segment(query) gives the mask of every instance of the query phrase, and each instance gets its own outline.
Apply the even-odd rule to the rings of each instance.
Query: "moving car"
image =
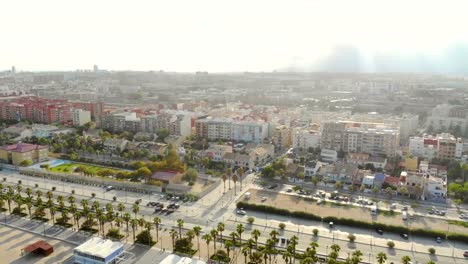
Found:
[[[278,185],[278,184],[275,183],[270,185],[269,184],[268,189],[274,189],[279,186]]]
[[[332,228],[333,228],[334,224],[333,222],[329,222],[329,227]]]
[[[106,191],[110,191],[114,189],[114,187],[112,186],[107,186],[106,189]]]
[[[401,236],[399,237],[401,237],[406,240],[408,239],[408,234],[404,233],[403,233],[399,235]]]
[[[241,215],[246,215],[246,212],[245,211],[241,209],[237,209],[236,212],[236,214]]]
[[[437,237],[436,240],[437,243],[442,243],[442,239],[439,237]]]
[[[376,229],[376,233],[381,234],[379,235],[383,235],[384,231],[383,233],[383,230],[379,229]]]
[[[468,258],[468,251],[465,251],[463,255],[465,258]]]
[[[267,200],[267,197],[262,197],[261,200],[263,202]]]

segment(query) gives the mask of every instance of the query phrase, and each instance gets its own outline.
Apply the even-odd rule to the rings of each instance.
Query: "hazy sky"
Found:
[[[60,70],[91,69],[94,63],[105,69],[120,70],[126,69],[139,70],[191,71],[206,70],[211,72],[232,71],[268,71],[290,67],[305,67],[320,63],[333,53],[337,46],[348,45],[357,51],[369,70],[373,71],[375,54],[410,55],[427,56],[431,58],[441,57],[452,44],[468,43],[468,1],[379,1],[375,0],[365,1],[350,0],[336,1],[273,1],[242,0],[228,1],[217,0],[209,1],[198,0],[180,1],[173,0],[155,1],[54,0],[27,0],[2,1],[0,5],[1,42],[0,47],[0,69],[7,69],[14,65],[20,70]]]

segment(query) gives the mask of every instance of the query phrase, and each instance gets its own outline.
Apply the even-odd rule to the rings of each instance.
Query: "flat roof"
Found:
[[[108,239],[104,240],[99,237],[93,237],[84,243],[74,249],[74,250],[84,254],[100,257],[105,259],[107,257],[119,249],[123,247],[123,244],[119,242],[112,242],[114,241]]]
[[[174,254],[171,254],[161,261],[160,264],[206,264],[206,262],[204,261],[194,259],[186,257],[182,257]]]

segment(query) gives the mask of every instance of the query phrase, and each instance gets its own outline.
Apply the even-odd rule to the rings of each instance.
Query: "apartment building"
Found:
[[[284,149],[289,148],[292,144],[292,136],[291,132],[292,132],[290,128],[283,125],[282,125],[275,128],[273,134],[272,141],[276,148],[277,149]]]
[[[231,140],[238,141],[258,143],[263,143],[264,139],[268,138],[268,123],[261,121],[236,121],[232,123],[232,133]]]
[[[409,153],[414,156],[422,158],[431,159],[436,157],[443,159],[457,159],[462,157],[463,151],[463,143],[461,138],[457,139],[452,135],[448,133],[442,133],[435,136],[429,135],[424,135],[421,137],[411,137],[409,140]]]
[[[33,96],[28,96],[2,101],[0,103],[0,118],[7,120],[17,120],[15,121],[27,120],[32,122],[49,124],[53,123],[68,124],[73,122],[72,109],[81,109],[86,111],[90,111],[92,118],[99,119],[102,112],[103,104],[100,102],[71,102],[66,100],[50,99]]]
[[[89,122],[91,122],[91,112],[89,111],[84,110],[80,109],[73,109],[72,112],[72,118],[73,126],[81,126]]]
[[[207,122],[207,138],[210,140],[231,140],[232,134],[232,120],[230,119],[213,119]]]
[[[28,160],[33,163],[42,162],[48,160],[48,147],[46,146],[30,144],[22,143],[17,143],[19,144],[8,145],[0,147],[0,160],[4,163],[16,165],[20,165],[24,161]]]
[[[323,123],[321,134],[321,144],[322,148],[336,150],[341,150],[345,152],[367,153],[373,156],[391,156],[395,155],[399,147],[400,136],[399,129],[389,124],[377,123],[372,123],[349,121],[331,121]]]
[[[302,128],[294,128],[292,134],[292,147],[297,149],[301,148],[304,149],[315,148],[320,146],[320,139],[321,135],[320,135],[319,131],[310,130]]]

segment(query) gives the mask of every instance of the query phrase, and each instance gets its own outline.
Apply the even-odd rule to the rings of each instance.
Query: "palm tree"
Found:
[[[131,217],[129,213],[127,212],[125,212],[122,218],[125,221],[126,225],[126,229],[127,235],[128,237],[129,227],[129,223],[131,219]]]
[[[186,233],[187,238],[191,241],[190,242],[192,241],[195,236],[195,234],[193,230],[188,230]]]
[[[292,263],[292,255],[289,251],[285,251],[283,254],[283,257],[282,257],[285,262],[288,263]]]
[[[233,242],[229,240],[225,240],[227,241],[224,241],[224,245],[227,252],[228,257],[230,257],[230,251],[233,246]]]
[[[253,231],[252,229],[251,235],[254,240],[255,240],[255,247],[257,250],[258,246],[258,238],[260,237],[261,233],[258,229],[254,229]]]
[[[32,189],[28,187],[28,189],[27,187],[25,191],[27,195],[27,197],[29,197],[30,198],[32,193]]]
[[[13,200],[13,193],[9,191],[5,194],[5,198],[7,202],[8,206],[9,213],[11,213],[11,203]]]
[[[175,248],[175,242],[178,235],[177,231],[173,229],[171,229],[170,234],[172,241],[172,247],[174,251]]]
[[[227,177],[224,173],[222,176],[222,178],[224,186],[223,194],[224,192],[225,194],[225,186],[226,188],[225,184],[226,180],[227,180]]]
[[[333,251],[337,253],[339,253],[340,249],[341,249],[339,245],[335,244],[331,245],[330,247],[332,250]]]
[[[156,239],[158,242],[159,238],[159,226],[161,222],[161,219],[158,217],[154,217],[153,222],[154,226],[155,224],[156,235],[157,235]]]
[[[197,249],[199,252],[199,259],[200,257],[200,250],[199,237],[201,232],[201,228],[200,226],[197,226],[193,227],[193,229],[194,233],[197,238]]]
[[[135,218],[137,218],[137,214],[140,210],[140,208],[138,204],[136,202],[135,205],[134,203],[132,207],[132,211],[135,215]]]
[[[117,209],[120,213],[121,217],[123,217],[123,213],[125,210],[125,205],[123,203],[119,203],[117,207]]]
[[[235,232],[231,232],[229,236],[230,236],[235,246],[236,242],[236,237],[239,235]]]
[[[290,240],[290,244],[292,247],[293,253],[293,257],[297,256],[296,255],[295,252],[296,254],[296,247],[298,243],[298,237],[295,235],[293,235]]]
[[[220,236],[222,242],[223,239],[223,237],[222,233],[225,229],[225,224],[221,222],[219,222],[217,226],[217,230]]]
[[[51,200],[53,197],[53,192],[52,191],[48,191],[46,194],[46,197],[49,199],[47,200]]]
[[[118,226],[118,228],[120,232],[120,228],[124,220],[123,221],[122,217],[118,217],[120,216],[116,217],[114,221],[115,221],[117,228]]]
[[[36,193],[37,198],[40,198],[43,194],[44,193],[40,190],[37,190]]]
[[[240,185],[240,191],[242,191],[242,183],[244,172],[244,170],[241,166],[237,171],[238,177],[239,175]]]
[[[245,230],[244,226],[242,224],[238,224],[236,228],[236,230],[239,236],[240,241],[242,242],[242,234]]]
[[[380,264],[386,263],[385,262],[387,259],[387,255],[383,252],[379,252],[376,258],[377,258],[377,262]]]
[[[80,205],[81,203],[82,208],[88,207],[88,200],[82,199],[84,200],[81,200]]]
[[[244,263],[248,263],[247,261],[247,257],[249,253],[249,248],[247,246],[243,246],[245,247],[242,247],[241,251],[244,256]]]
[[[209,248],[209,243],[211,242],[212,238],[213,237],[209,234],[206,234],[202,236],[202,239],[205,240],[207,247],[208,259],[210,259]]]
[[[130,222],[131,227],[132,227],[133,235],[133,239],[135,242],[135,232],[136,228],[138,225],[138,220],[136,219],[131,219]]]
[[[32,199],[29,195],[25,200],[25,203],[27,207],[30,218],[32,218],[31,209],[33,205],[32,203]]]
[[[77,226],[78,231],[80,227],[79,226],[79,221],[82,215],[83,214],[79,211],[75,211],[73,214],[73,216],[75,220],[76,226],[77,224]]]
[[[181,228],[182,229],[184,224],[184,220],[180,219],[177,219],[177,226],[179,230],[179,238],[182,238],[181,232]]]
[[[401,260],[403,264],[409,264],[411,262],[411,258],[408,256],[403,256]]]
[[[351,262],[353,264],[358,264],[362,261],[362,257],[363,253],[359,250],[355,250],[357,251],[354,251],[352,255]]]
[[[212,229],[210,232],[211,237],[213,238],[214,246],[214,252],[216,252],[216,239],[218,235],[218,233],[216,229]]]
[[[232,177],[232,179],[234,183],[234,195],[236,195],[236,183],[238,179],[238,177],[235,173]]]
[[[55,224],[55,219],[54,217],[57,210],[58,209],[54,206],[53,206],[49,208],[49,212],[51,216],[54,226]]]
[[[100,210],[100,205],[99,201],[95,200],[94,202],[93,200],[92,207],[93,208],[97,211],[99,208]]]
[[[252,251],[254,247],[255,243],[255,241],[253,239],[249,238],[248,240],[247,238],[246,244],[249,249],[249,257],[252,257]]]
[[[230,168],[228,168],[226,172],[228,180],[229,191],[230,190],[231,190],[230,182],[231,180],[232,173],[232,169]]]

